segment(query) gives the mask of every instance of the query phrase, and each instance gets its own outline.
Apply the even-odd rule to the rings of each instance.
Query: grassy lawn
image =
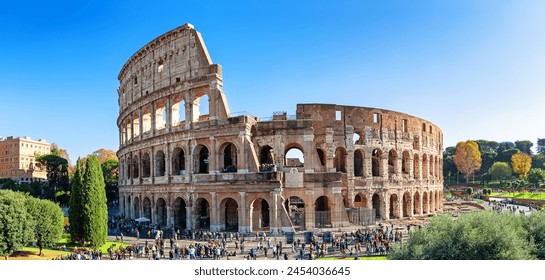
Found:
[[[510,193],[505,192],[501,193],[491,193],[490,197],[511,198],[528,199],[541,200],[545,200],[545,192],[514,192]]]
[[[55,246],[66,246],[67,250],[66,251],[62,250],[46,249],[45,247],[42,251],[43,256],[39,256],[39,248],[35,247],[25,247],[20,251],[16,252],[7,259],[10,260],[50,260],[57,257],[61,255],[68,255],[74,248],[78,244],[70,243],[69,239],[69,235],[65,234],[59,241]],[[102,251],[103,255],[108,255],[107,250],[111,245],[115,245],[115,248],[117,248],[121,245],[125,246],[129,244],[118,242],[114,242],[108,241],[107,243],[99,248]]]

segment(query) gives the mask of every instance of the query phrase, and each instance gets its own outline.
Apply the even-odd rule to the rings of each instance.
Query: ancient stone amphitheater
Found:
[[[282,112],[271,113],[272,117],[263,120],[247,113],[235,114],[230,112],[225,94],[222,90],[222,66],[213,63],[200,34],[188,23],[158,37],[137,51],[123,66],[118,77],[119,116],[118,121],[120,145],[118,156],[120,160],[119,205],[121,213],[131,219],[146,217],[154,224],[163,227],[251,232],[259,231],[284,232],[365,225],[393,219],[409,219],[431,215],[442,210],[443,185],[442,170],[442,131],[431,122],[406,114],[382,109],[328,104],[297,104],[295,117]]]

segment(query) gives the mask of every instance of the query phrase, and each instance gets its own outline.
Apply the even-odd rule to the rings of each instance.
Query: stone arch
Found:
[[[391,177],[395,174],[397,174],[398,160],[397,162],[398,156],[397,151],[393,149],[391,149],[388,153],[388,173],[389,177]]]
[[[274,153],[273,148],[268,145],[264,145],[266,146],[261,147],[260,154],[260,164],[262,165],[266,164],[270,165],[274,164]]]
[[[127,164],[126,173],[127,171],[126,178],[131,180],[133,171],[132,168],[133,164],[132,159],[133,158],[129,155],[127,158],[126,166]]]
[[[266,229],[270,228],[270,209],[269,204],[266,199],[260,198],[256,198],[251,204],[251,218],[252,230],[257,231]]]
[[[390,195],[389,206],[389,218],[392,219],[396,219],[400,218],[399,215],[399,203],[397,193],[396,195],[395,193]]]
[[[171,124],[172,126],[176,126],[184,122],[185,118],[185,103],[181,95],[175,96],[172,101],[171,110],[171,119],[172,123]]]
[[[145,178],[149,178],[151,175],[151,163],[149,154],[147,152],[142,155],[142,177]]]
[[[412,216],[411,209],[412,205],[411,201],[412,202],[411,196],[409,192],[405,192],[403,195],[403,211],[402,216],[404,217],[408,217]]]
[[[413,206],[413,211],[414,215],[422,215],[421,203],[420,199],[420,195],[418,191],[414,193]]]
[[[433,179],[435,174],[434,173],[435,169],[434,164],[434,157],[433,155],[429,155],[429,178],[432,179]]]
[[[422,204],[423,214],[428,214],[429,212],[429,205],[427,192],[423,192],[422,197]]]
[[[135,219],[141,217],[140,208],[140,201],[138,197],[135,197],[133,201],[133,216]]]
[[[334,165],[335,167],[337,172],[346,173],[347,171],[347,151],[343,147],[339,147],[335,150]]]
[[[285,151],[285,160],[284,165],[288,167],[303,167],[304,165],[304,150],[297,144],[292,144],[288,145]]]
[[[183,149],[179,147],[177,147],[173,150],[172,157],[172,171],[173,175],[184,175],[185,173],[185,153]]]
[[[305,203],[303,199],[297,196],[292,196],[285,200],[285,208],[295,229],[305,229]]]
[[[150,198],[146,197],[143,200],[143,216],[151,220],[152,224],[153,223],[157,222],[152,219],[152,204]]]
[[[410,156],[409,151],[405,150],[402,154],[402,174],[406,174],[407,175],[409,174],[410,166]]]
[[[156,222],[155,222],[159,227],[164,228],[167,226],[167,209],[165,200],[161,197],[157,199],[156,204]]]
[[[419,156],[418,154],[414,154],[413,165],[413,175],[415,180],[419,180],[420,178],[420,161]]]
[[[209,229],[210,227],[210,205],[208,201],[204,198],[198,198],[195,202],[195,208],[194,212],[195,222],[195,228],[198,229]]]
[[[186,209],[187,205],[184,199],[180,197],[177,197],[174,201],[173,206],[172,204],[173,212],[173,218],[175,227],[177,227],[181,229],[186,229],[187,227],[187,211]]]
[[[139,160],[137,155],[135,155],[132,160],[133,164],[132,169],[133,167],[133,178],[139,178]]]
[[[326,166],[327,158],[325,153],[323,149],[319,148],[316,149],[318,157],[318,158],[322,167],[324,167]]]
[[[354,200],[354,207],[359,208],[366,208],[367,206],[367,199],[365,195],[360,193],[359,193],[355,195]]]
[[[238,231],[239,222],[238,219],[238,203],[232,198],[224,198],[220,204],[220,210],[223,223],[224,222],[226,231]]]
[[[361,145],[363,142],[363,138],[359,132],[354,131],[352,141],[353,139],[353,144],[356,145]]]
[[[220,160],[221,165],[220,167],[223,173],[236,173],[237,171],[237,146],[230,142],[226,142],[221,146],[220,147],[219,151],[222,156]]]
[[[165,155],[163,151],[161,150],[160,150],[156,152],[155,157],[155,176],[162,177],[160,176],[165,176],[166,166],[165,161]]]
[[[381,216],[381,208],[382,204],[381,199],[381,195],[377,193],[374,193],[372,197],[372,207],[375,212],[375,216],[376,218],[380,218]]]
[[[151,113],[151,107],[147,106],[143,108],[142,114],[143,112],[142,119],[142,127],[143,133],[146,133],[150,131],[152,126],[151,121],[152,120]]]
[[[136,113],[134,113],[132,119],[133,117],[132,125],[133,131],[133,135],[135,138],[139,136],[140,134],[140,119],[138,114]]]
[[[429,212],[432,213],[435,211],[435,195],[434,191],[430,191],[429,194]]]
[[[194,117],[193,121],[195,122],[208,120],[210,108],[210,100],[209,96],[207,92],[202,92],[197,95],[197,96],[193,102],[193,109]]]
[[[363,150],[359,149],[358,149],[354,151],[354,176],[357,177],[364,177],[364,161],[365,153]]]
[[[429,165],[428,158],[426,154],[423,154],[422,157],[422,178],[424,179],[428,179],[429,171]]]
[[[382,159],[381,161],[382,155],[382,151],[379,149],[374,149],[372,152],[372,176],[375,177],[381,177],[382,175]]]
[[[330,227],[331,225],[331,207],[329,203],[329,200],[327,196],[321,196],[316,199],[314,207],[315,213],[315,227],[318,228]]]
[[[165,101],[164,99],[156,101],[155,102],[155,113],[154,111],[155,117],[155,129],[158,130],[164,129],[166,127],[167,113]]]
[[[196,146],[194,150],[194,154],[196,155],[196,162],[195,166],[196,168],[195,173],[204,174],[208,174],[209,172],[209,151],[207,147],[201,144]]]

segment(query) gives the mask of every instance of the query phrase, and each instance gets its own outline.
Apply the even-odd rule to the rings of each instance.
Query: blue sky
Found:
[[[467,139],[485,139],[499,141],[536,140],[545,136],[545,2],[524,0],[510,1],[465,0],[417,1],[157,1],[9,1],[0,7],[0,135],[43,138],[68,150],[73,161],[102,147],[118,150],[117,113],[117,75],[128,58],[141,47],[163,33],[189,21],[202,34],[213,61],[223,66],[224,89],[232,112],[246,111],[259,117],[270,117],[274,111],[285,111],[294,115],[297,103],[331,103],[389,109],[421,117],[436,124],[443,129],[445,147]]]

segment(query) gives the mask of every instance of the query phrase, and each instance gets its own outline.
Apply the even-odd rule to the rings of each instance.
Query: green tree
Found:
[[[72,241],[76,241],[83,245],[84,241],[84,237],[82,224],[83,218],[83,195],[82,191],[83,185],[83,179],[84,169],[82,161],[78,158],[76,165],[76,169],[73,176],[71,183],[71,194],[69,203],[69,207],[68,214],[69,212],[70,235]]]
[[[537,154],[533,156],[532,157],[532,168],[543,168],[545,164],[545,155],[541,154]]]
[[[510,162],[511,160],[512,155],[517,154],[522,152],[518,149],[515,148],[511,149],[503,150],[502,152],[498,152],[496,159],[497,162]]]
[[[534,186],[538,186],[539,183],[545,181],[545,170],[538,168],[532,168],[528,173],[527,178],[528,182],[532,183]]]
[[[457,168],[461,173],[466,174],[466,183],[469,182],[469,178],[473,173],[479,169],[482,163],[481,155],[479,149],[478,145],[475,141],[468,140],[464,142],[459,142],[456,147],[456,151],[453,158],[455,164]]]
[[[529,155],[532,155],[532,151],[531,148],[533,147],[533,143],[532,142],[527,140],[522,140],[524,141],[515,141],[515,147],[521,151],[523,153],[525,153]]]
[[[45,167],[47,175],[48,183],[48,193],[45,197],[57,201],[57,196],[56,192],[61,191],[68,192],[70,187],[68,173],[68,161],[60,156],[52,154],[47,154],[36,157],[38,167]],[[67,203],[69,201],[63,201],[63,203]]]
[[[494,180],[499,180],[503,182],[505,180],[510,179],[512,174],[512,170],[510,166],[507,163],[503,162],[495,162],[492,166],[489,171],[489,173]]]
[[[27,209],[30,216],[33,220],[33,232],[35,237],[36,243],[39,248],[39,255],[42,255],[42,250],[44,246],[52,245],[57,242],[61,238],[64,228],[64,215],[60,207],[56,204],[47,200],[43,200],[31,197],[28,197],[26,203]]]
[[[536,149],[538,154],[540,154],[545,155],[545,138],[538,138],[537,141]]]
[[[532,159],[531,158],[528,154],[520,153],[518,154],[514,154],[511,158],[511,164],[514,172],[518,174],[521,179],[524,179],[529,171],[530,171]]]
[[[33,222],[28,213],[26,207],[26,197],[21,193],[17,193],[10,190],[0,190],[0,254],[6,259],[14,252],[20,249],[32,239],[31,233],[33,226]]]
[[[103,174],[98,160],[96,156],[92,155],[87,158],[84,175],[83,174],[82,195],[82,224],[84,240],[90,243],[91,246],[98,247],[106,243],[108,218],[107,213],[107,204]]]
[[[506,215],[490,211],[463,214],[457,219],[453,219],[451,215],[445,214],[432,218],[429,225],[424,228],[412,231],[407,241],[403,244],[398,243],[393,246],[388,257],[395,260],[521,260],[536,259],[535,246],[532,240],[524,226],[525,216],[521,215]]]
[[[118,189],[119,167],[119,162],[117,158],[110,158],[101,163],[101,168],[103,172],[104,180],[106,187],[106,195],[108,203],[118,199]]]

